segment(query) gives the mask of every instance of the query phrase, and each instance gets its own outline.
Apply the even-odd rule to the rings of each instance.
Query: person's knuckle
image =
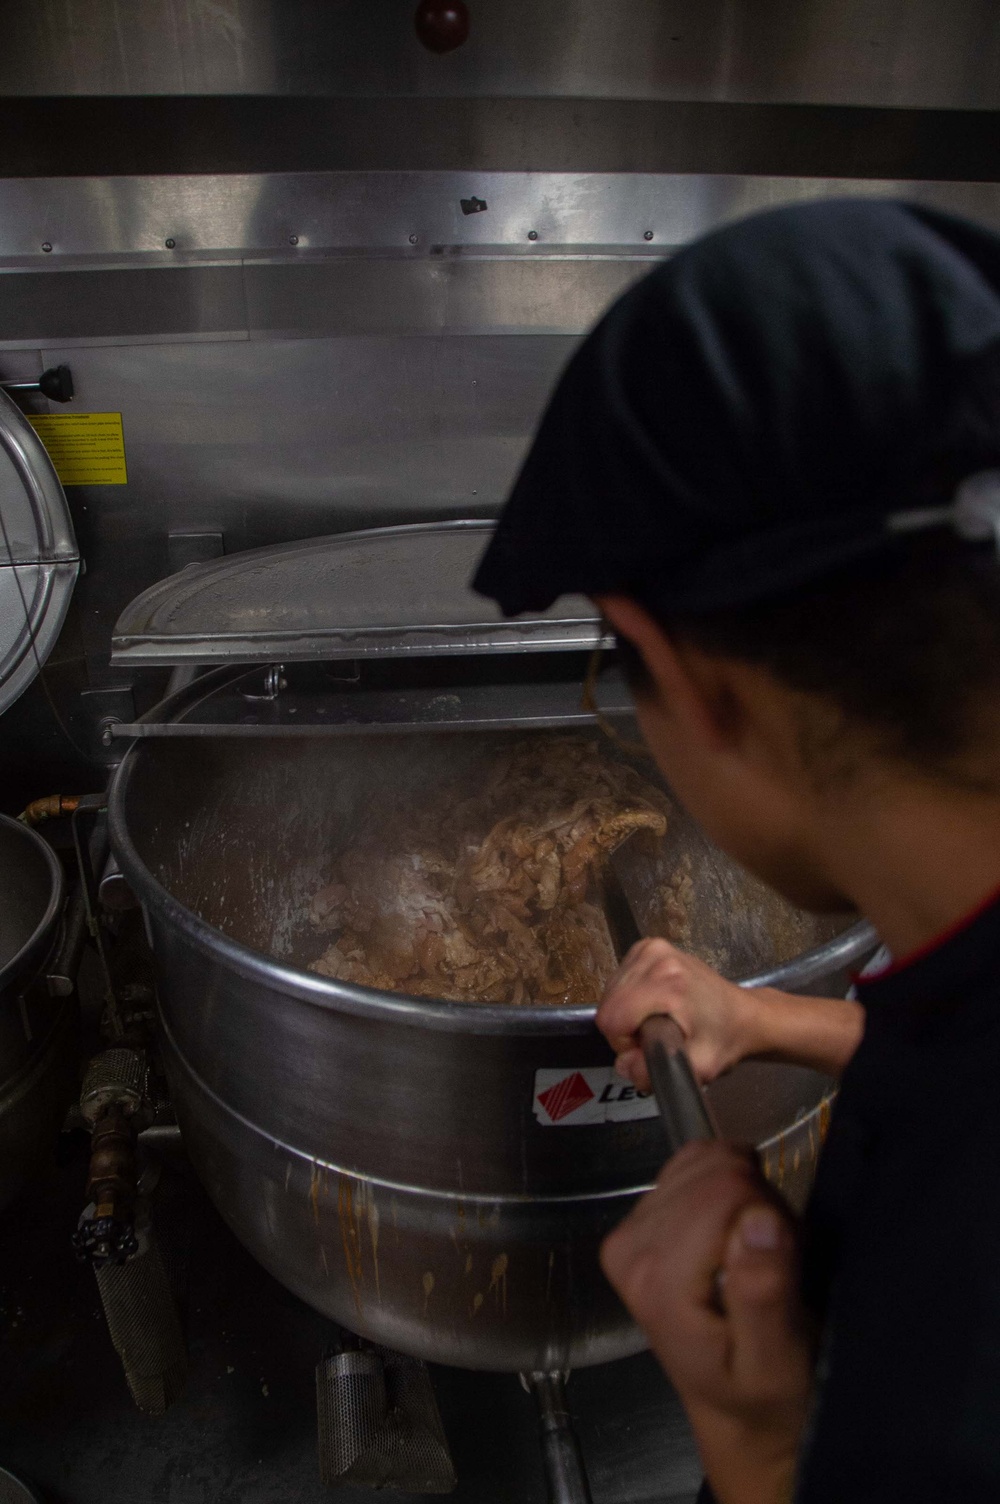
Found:
[[[633,1032],[631,1017],[627,1009],[617,1003],[612,1007],[598,1014],[599,1027],[606,1037],[621,1048],[626,1041],[630,1040]]]
[[[684,956],[666,941],[658,941],[655,951],[650,952],[650,957],[658,968],[667,968],[679,974],[684,972]]]
[[[638,994],[638,989],[635,980],[629,976],[621,979],[610,993],[606,996],[603,1007],[612,1009],[617,1017],[626,1013]]]
[[[674,964],[668,959],[659,959],[651,970],[649,976],[649,985],[661,991],[668,990],[673,994],[678,991],[682,978]]]
[[[718,1168],[731,1166],[742,1162],[739,1153],[731,1144],[724,1140],[716,1138],[709,1140],[699,1141],[698,1147],[701,1152],[700,1156],[705,1166]]]
[[[701,1204],[710,1206],[727,1221],[732,1219],[749,1200],[752,1191],[746,1180],[737,1173],[724,1169],[705,1179],[699,1187]]]
[[[738,1266],[727,1273],[727,1294],[730,1301],[737,1300],[743,1305],[756,1307],[760,1309],[775,1308],[784,1311],[787,1305],[790,1283],[788,1272],[782,1264],[772,1260],[760,1260],[752,1266]]]

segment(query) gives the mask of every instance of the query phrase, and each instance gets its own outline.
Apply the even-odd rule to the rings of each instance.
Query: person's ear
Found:
[[[662,716],[683,725],[687,733],[718,750],[732,744],[736,706],[724,677],[715,672],[716,664],[708,656],[674,641],[640,604],[624,596],[609,595],[594,598],[602,614],[619,635],[628,639],[641,655],[654,686],[657,709]]]

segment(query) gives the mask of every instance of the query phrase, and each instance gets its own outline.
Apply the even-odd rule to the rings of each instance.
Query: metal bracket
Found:
[[[283,676],[284,672],[284,664],[270,664],[265,669],[263,679],[263,689],[261,693],[252,692],[245,688],[240,691],[244,699],[251,701],[273,701],[277,699],[281,691],[287,688],[287,682]]]

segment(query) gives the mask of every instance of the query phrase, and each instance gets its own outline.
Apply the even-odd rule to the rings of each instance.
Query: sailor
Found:
[[[637,1032],[645,1016],[668,1010],[680,1023],[703,1081],[751,1055],[808,1063],[841,1078],[812,1199],[801,1225],[763,1178],[753,1151],[730,1143],[688,1145],[603,1247],[603,1269],[643,1328],[684,1403],[718,1504],[971,1504],[1000,1498],[1000,237],[983,228],[913,204],[860,198],[784,208],[733,224],[686,248],[626,293],[579,348],[559,384],[474,582],[509,614],[545,608],[564,591],[590,594],[618,635],[645,740],[677,795],[716,843],[794,902],[815,912],[860,911],[898,959],[859,985],[859,1002],[742,992],[659,939],[633,948],[598,1014],[625,1076],[646,1086]]]

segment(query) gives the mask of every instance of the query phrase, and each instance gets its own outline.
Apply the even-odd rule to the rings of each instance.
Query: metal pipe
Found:
[[[62,932],[57,953],[47,967],[46,978],[49,995],[55,997],[70,997],[75,990],[77,973],[88,932],[86,906],[82,892],[78,890],[71,895],[64,912]]]
[[[566,1401],[564,1375],[558,1372],[532,1372],[526,1376],[526,1385],[534,1395],[538,1406],[540,1439],[547,1477],[550,1504],[592,1504],[592,1496],[582,1454]]]
[[[30,826],[35,826],[48,819],[75,812],[80,803],[81,796],[66,796],[58,794],[39,798],[30,802],[18,817],[20,821]]]
[[[165,698],[169,698],[173,694],[189,687],[199,675],[200,669],[198,665],[181,664],[174,667],[171,671],[165,693]]]
[[[71,817],[71,828],[80,882],[80,888],[86,908],[88,930],[95,943],[105,985],[106,1007],[103,1026],[116,1040],[121,1038],[123,1030],[118,1004],[104,940],[104,934],[98,915],[98,902],[96,870],[101,869],[108,853],[107,836],[103,826],[96,826],[93,841],[82,837],[79,823],[82,817],[88,815],[97,820],[105,811],[105,798],[103,794],[80,796]]]
[[[176,1123],[155,1123],[141,1130],[138,1141],[140,1149],[165,1160],[179,1162],[185,1160],[186,1156],[180,1128]]]
[[[121,912],[135,909],[140,905],[129,887],[113,854],[109,853],[98,886],[98,897],[101,906],[112,911]]]

